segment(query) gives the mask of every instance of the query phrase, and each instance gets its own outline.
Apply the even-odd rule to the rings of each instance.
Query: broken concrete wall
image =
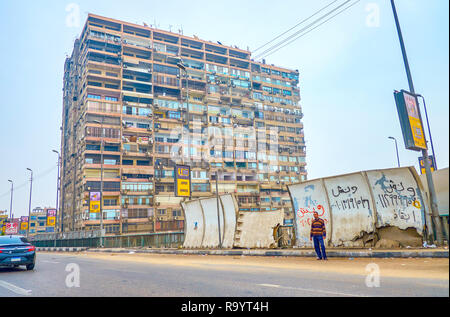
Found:
[[[219,196],[219,214],[217,211],[217,198],[211,198],[199,199],[184,202],[181,204],[185,218],[185,239],[183,245],[184,248],[212,248],[219,247],[219,219],[220,221],[220,237],[223,248],[232,248],[234,240],[236,222],[237,202],[233,195],[227,194]]]
[[[436,194],[437,198],[438,208],[439,214],[442,216],[449,216],[449,167],[437,170],[432,172],[432,176]],[[427,180],[425,174],[421,174],[420,179],[427,195],[429,197],[428,190],[428,185]]]
[[[219,201],[219,212],[217,209],[217,198],[210,198],[208,199],[201,199],[200,202],[203,211],[203,215],[205,220],[205,233],[203,238],[202,247],[211,248],[219,246],[219,218],[220,220],[220,234],[223,238],[223,230],[224,226],[223,221],[223,209]]]
[[[311,246],[309,239],[313,211],[317,211],[320,217],[325,220],[327,231],[327,241],[334,246],[358,247],[373,246],[380,239],[380,233],[386,234],[396,228],[400,230],[396,235],[397,242],[401,240],[402,244],[417,245],[417,236],[422,237],[425,220],[425,212],[427,208],[422,199],[422,186],[417,182],[418,176],[413,167],[368,171],[336,176],[308,181],[288,186],[293,206],[295,211],[294,222],[296,245],[302,247]],[[416,235],[411,235],[411,228],[415,231]]]
[[[282,210],[276,210],[278,211],[256,212],[240,212],[238,217],[235,238],[234,247],[239,248],[269,248],[276,244],[273,233],[273,228],[278,224],[283,224],[284,215]]]
[[[201,248],[202,244],[205,228],[202,208],[199,200],[191,200],[193,201],[182,202],[181,204],[184,214],[185,221],[184,232],[184,246],[188,248]]]

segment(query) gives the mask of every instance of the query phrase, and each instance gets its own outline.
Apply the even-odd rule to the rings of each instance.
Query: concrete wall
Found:
[[[439,215],[444,216],[449,216],[449,167],[446,168],[437,170],[432,172],[432,176],[435,189],[437,195]],[[420,178],[428,198],[429,197],[428,190],[428,186],[426,176],[425,174],[420,175]]]
[[[238,217],[237,228],[235,238],[234,247],[241,248],[269,248],[276,243],[273,236],[273,228],[278,224],[283,224],[283,219],[284,215],[282,210],[277,211],[263,212],[240,212]]]
[[[184,212],[185,222],[185,234],[184,245],[185,245],[191,248],[200,248],[202,245],[203,238],[205,230],[203,214],[201,206],[200,201],[196,200],[184,202],[181,205]]]
[[[222,248],[233,248],[234,239],[236,224],[236,212],[238,209],[237,201],[234,199],[232,195],[221,195],[220,198],[224,212],[224,229],[222,241]]]
[[[325,220],[327,232],[327,241],[334,246],[364,247],[368,242],[371,246],[379,239],[383,239],[383,234],[392,237],[391,228],[401,229],[395,236],[404,243],[417,245],[418,239],[422,234],[425,218],[425,211],[429,212],[427,201],[423,202],[422,195],[423,189],[414,167],[406,167],[395,169],[375,170],[348,174],[308,181],[288,186],[295,212],[294,224],[296,241],[296,246],[312,246],[309,240],[311,223],[314,211],[318,212],[320,217]]]
[[[227,194],[219,197],[219,218],[217,212],[217,202],[216,198],[208,198],[188,201],[181,204],[185,218],[185,240],[183,244],[183,248],[214,248],[219,246],[219,227],[218,218],[220,221],[220,227],[222,248],[232,248],[234,240],[234,236],[236,224],[237,203],[233,195]]]

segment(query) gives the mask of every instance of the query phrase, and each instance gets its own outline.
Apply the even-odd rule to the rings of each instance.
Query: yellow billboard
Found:
[[[191,197],[190,196],[190,184],[189,180],[179,179],[177,179],[177,196]]]
[[[21,230],[27,230],[28,228],[28,223],[26,222],[21,222],[20,229]]]
[[[56,217],[47,217],[47,226],[55,226],[56,222]]]
[[[100,201],[90,201],[89,205],[90,207],[89,209],[90,213],[96,213],[100,212]]]
[[[414,141],[414,145],[419,148],[427,149],[422,124],[419,113],[417,101],[416,97],[408,93],[404,93],[404,98],[412,135]]]
[[[190,197],[191,195],[191,186],[190,167],[188,166],[181,165],[177,165],[176,164],[174,173],[175,175],[174,179],[175,185],[175,195],[178,197]]]

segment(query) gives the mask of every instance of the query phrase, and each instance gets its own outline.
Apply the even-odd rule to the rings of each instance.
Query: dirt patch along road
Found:
[[[437,258],[331,258],[327,261],[319,261],[314,258],[298,257],[241,256],[184,255],[145,254],[111,253],[101,253],[79,252],[76,256],[113,261],[125,261],[164,265],[196,267],[217,270],[238,270],[243,271],[252,270],[300,270],[346,274],[367,275],[366,265],[374,263],[378,265],[381,275],[385,277],[424,278],[449,280],[449,259]]]

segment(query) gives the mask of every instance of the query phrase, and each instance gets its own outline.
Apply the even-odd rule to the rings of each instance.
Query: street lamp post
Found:
[[[184,72],[186,80],[186,104],[187,102],[186,114],[187,118],[186,119],[186,124],[188,133],[187,137],[188,145],[188,159],[190,162],[191,156],[190,150],[191,152],[190,145],[190,138],[189,119],[190,121],[189,114],[189,93],[188,78],[188,74],[185,66],[181,60],[177,64],[177,66]],[[182,79],[181,81],[181,87],[182,85]],[[184,153],[183,156],[184,158]]]
[[[59,201],[60,183],[60,167],[61,157],[59,152],[55,150],[51,150],[58,155],[58,161],[57,166],[58,164],[57,181],[57,188],[56,205],[57,215],[56,219],[58,219],[60,215],[59,205]],[[55,225],[55,230],[54,235],[55,233],[54,247],[56,247],[57,237],[57,231],[58,225],[56,220]]]
[[[10,217],[8,218],[12,219],[12,209],[13,193],[13,188],[14,190],[13,181],[11,180],[9,180],[7,181],[11,183],[11,191],[10,206]]]
[[[103,247],[103,158],[104,138],[105,136],[103,126],[104,121],[104,117],[102,117],[102,121],[100,123],[97,119],[93,122],[100,124],[102,132],[101,137],[101,164],[100,193],[100,243],[100,247]]]
[[[29,235],[30,220],[31,214],[31,205],[32,189],[33,173],[32,169],[28,168],[26,169],[31,172],[30,183],[30,189],[29,206],[28,220],[27,233],[27,239]]]
[[[222,248],[221,233],[220,218],[219,203],[219,199],[218,182],[218,170],[216,170],[216,193],[217,207],[218,225],[218,232],[219,244],[219,248]]]
[[[424,163],[426,174],[427,181],[431,204],[431,208],[432,216],[434,221],[436,232],[436,236],[438,244],[442,245],[443,241],[443,236],[441,220],[439,214],[437,202],[437,198],[431,172],[430,165],[428,158],[428,153],[427,149],[422,149],[422,155],[424,158]],[[405,47],[401,30],[395,6],[394,0],[391,0],[391,4],[401,49],[409,87],[410,93],[416,96],[408,61]],[[419,107],[418,110],[420,121],[422,121]],[[424,138],[426,142],[426,139],[424,134]]]
[[[398,149],[397,142],[396,138],[395,138],[391,136],[387,137],[390,139],[393,139],[395,141],[395,145],[397,158],[398,167],[400,167],[399,154]]]

